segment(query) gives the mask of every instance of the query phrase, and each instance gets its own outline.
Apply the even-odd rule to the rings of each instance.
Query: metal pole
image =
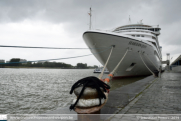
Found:
[[[91,15],[92,17],[91,11],[91,7],[90,10],[90,15],[89,13],[90,17],[90,23],[89,28],[91,31]]]
[[[159,78],[161,78],[161,65],[159,68]]]

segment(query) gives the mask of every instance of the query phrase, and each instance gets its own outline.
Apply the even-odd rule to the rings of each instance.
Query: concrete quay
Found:
[[[101,110],[100,119],[102,121],[104,120],[109,121],[112,116],[113,116],[124,109],[125,109],[126,104],[127,105],[134,99],[143,91],[150,85],[154,82],[155,78],[155,77],[151,75],[143,79],[139,80],[135,82],[124,86],[110,91],[107,103],[105,105]],[[67,114],[71,116],[78,116],[75,111],[70,111],[68,105],[67,107],[59,108],[58,109],[53,111],[49,111],[43,115],[47,116],[51,116],[53,115],[58,116],[58,115],[62,116],[65,114]],[[25,121],[36,121],[35,119],[30,119],[28,120],[22,120]],[[52,120],[50,121],[56,121],[54,120],[50,119]],[[41,117],[41,116],[42,115],[38,116]],[[42,121],[40,120],[39,120],[38,121]],[[113,119],[114,121],[114,118]]]
[[[176,121],[181,120],[181,73],[177,73],[173,72],[169,71],[171,72],[165,72],[161,74],[161,78],[157,78],[157,79],[153,81],[153,83],[142,92],[132,101],[115,115],[110,118],[110,121],[137,121]],[[128,115],[131,114],[133,115]],[[147,115],[150,114],[152,115]]]
[[[124,86],[116,89],[115,90],[111,90],[109,94],[107,103],[105,105],[101,110],[101,114],[114,114],[118,112],[124,108],[128,103],[129,105],[129,102],[139,95],[140,91],[141,92],[155,80],[155,77],[151,75],[152,76],[149,76],[145,78],[130,84]]]
[[[110,91],[107,103],[105,105],[101,110],[101,114],[114,114],[116,113],[126,106],[132,100],[142,91],[149,85],[154,81],[155,77],[151,75],[145,78],[130,84],[124,86]],[[46,112],[46,114],[77,114],[74,110],[70,111],[69,108],[70,105],[67,106],[67,107],[58,108],[57,110],[51,111]],[[73,102],[71,100],[70,104]]]
[[[101,109],[100,120],[101,121],[181,121],[181,73],[169,72],[165,72],[161,74],[161,78],[156,78],[152,76],[150,76],[130,84],[111,91],[110,92],[108,101],[105,106]],[[61,114],[69,114],[67,115],[78,117],[78,115],[73,111],[69,111],[67,106],[64,108],[58,109],[54,111],[47,112],[45,115],[47,114],[48,116],[54,114],[56,115]],[[27,121],[36,121],[34,120],[24,120]],[[52,120],[50,121],[54,121],[56,120]]]

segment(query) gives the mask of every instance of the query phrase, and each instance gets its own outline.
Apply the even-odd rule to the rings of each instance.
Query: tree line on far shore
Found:
[[[22,63],[20,58],[12,58],[8,63],[0,64],[0,67],[4,68],[9,67],[42,67],[53,68],[57,68],[72,69],[86,69],[91,68],[95,68],[99,67],[95,65],[93,66],[87,66],[86,62],[85,64],[83,63],[77,63],[77,65],[75,66],[70,65],[72,64],[68,64],[61,62],[51,62],[45,61],[31,62],[25,61],[23,62],[22,60]]]

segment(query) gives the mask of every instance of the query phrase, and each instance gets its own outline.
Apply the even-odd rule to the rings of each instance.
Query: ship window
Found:
[[[156,43],[151,41],[148,42],[152,43],[156,48]]]
[[[141,37],[144,37],[144,35],[141,35]]]
[[[156,48],[156,43],[154,42],[152,42],[153,46],[154,44]]]
[[[140,37],[140,35],[135,35],[138,37]]]
[[[154,31],[154,29],[153,29],[149,29],[147,30]]]
[[[152,36],[153,37],[151,38],[156,40],[156,38]]]
[[[155,31],[159,31],[158,27],[157,29],[156,27]]]
[[[151,42],[155,47],[158,48],[156,47],[156,43],[155,42]],[[149,41],[150,42],[150,41]]]
[[[133,35],[131,36],[135,37],[135,35]]]

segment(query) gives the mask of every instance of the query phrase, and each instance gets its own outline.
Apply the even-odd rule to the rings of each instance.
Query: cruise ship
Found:
[[[158,25],[154,26],[146,25],[142,23],[137,23],[139,24],[132,24],[121,26],[116,28],[111,31],[95,30],[89,30],[84,32],[83,34],[83,38],[86,44],[90,49],[90,50],[101,64],[104,66],[108,58],[111,49],[109,49],[105,51],[105,49],[114,45],[116,47],[114,47],[108,63],[106,68],[111,72],[116,66],[123,57],[125,55],[125,56],[115,73],[114,72],[114,77],[119,77],[140,76],[149,75],[158,73],[162,66],[161,62],[162,62],[161,46],[159,45],[158,36],[160,35],[160,31],[161,29]],[[127,52],[126,56],[125,54]]]

